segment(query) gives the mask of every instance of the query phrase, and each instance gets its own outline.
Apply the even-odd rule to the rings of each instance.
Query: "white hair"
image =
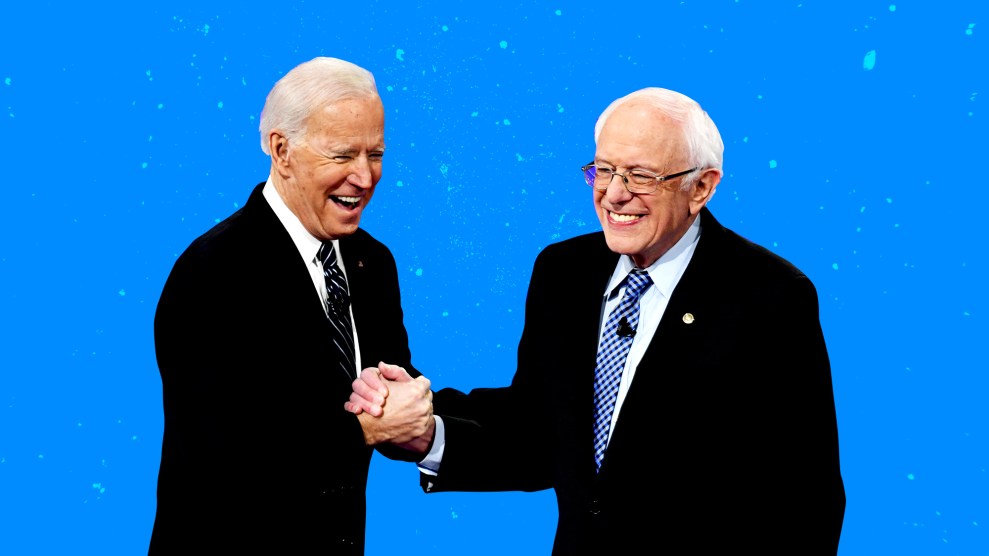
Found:
[[[594,129],[594,139],[596,144],[604,124],[616,108],[632,100],[639,100],[657,109],[679,125],[682,131],[687,149],[688,164],[704,169],[713,168],[723,172],[723,160],[724,144],[719,131],[711,118],[696,101],[678,92],[656,87],[651,87],[638,90],[615,100],[600,114]],[[682,189],[688,189],[699,175],[693,173],[682,181]]]
[[[270,155],[268,140],[269,134],[276,129],[280,131],[291,141],[304,137],[307,131],[307,123],[310,116],[323,107],[342,100],[351,99],[380,98],[373,75],[367,70],[347,61],[328,57],[318,57],[298,65],[277,81],[267,96],[261,115],[259,128],[261,147],[265,154]]]

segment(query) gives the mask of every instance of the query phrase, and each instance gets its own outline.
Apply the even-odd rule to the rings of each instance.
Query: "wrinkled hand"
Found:
[[[356,414],[364,432],[365,440],[368,445],[375,445],[387,442],[420,454],[425,454],[433,438],[435,427],[432,410],[432,393],[429,380],[424,375],[414,379],[400,366],[379,363],[377,368],[372,367],[362,370],[361,377],[353,382],[353,392],[349,401],[345,403],[345,409]]]

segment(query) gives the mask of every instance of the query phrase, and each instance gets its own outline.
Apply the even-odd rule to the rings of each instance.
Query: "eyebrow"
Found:
[[[354,156],[360,153],[361,149],[347,146],[329,146],[326,151],[335,155],[341,155]],[[368,149],[368,152],[377,152],[386,150],[383,144]]]
[[[651,172],[662,173],[661,171],[652,169],[652,166],[645,166],[641,164],[632,164],[634,165],[624,166],[626,171],[633,170],[643,170]],[[601,159],[601,164],[605,165],[616,170],[619,166],[605,159]],[[597,164],[596,159],[593,163]]]

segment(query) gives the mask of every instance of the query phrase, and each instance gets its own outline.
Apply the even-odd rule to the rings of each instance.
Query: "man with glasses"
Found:
[[[518,367],[510,387],[473,389],[469,394],[446,388],[433,395],[435,430],[429,452],[419,452],[422,488],[427,492],[556,489],[559,513],[553,554],[661,553],[674,546],[686,554],[836,554],[844,515],[845,495],[839,464],[838,437],[829,359],[819,318],[817,291],[807,276],[784,259],[722,226],[706,206],[722,178],[723,141],[712,119],[693,99],[667,89],[647,88],[616,100],[603,111],[595,127],[596,154],[582,170],[603,230],[549,245],[536,259],[527,296],[524,328],[518,351]],[[409,378],[400,366],[382,365],[356,381],[348,409],[401,423],[384,401],[390,387]]]

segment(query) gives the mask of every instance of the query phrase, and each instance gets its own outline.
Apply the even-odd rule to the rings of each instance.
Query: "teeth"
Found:
[[[614,221],[621,222],[629,222],[637,219],[641,217],[641,215],[632,215],[618,214],[613,212],[609,212],[610,216]]]
[[[360,197],[355,196],[353,197],[336,196],[335,198],[341,202],[346,203],[355,204],[360,201]]]

